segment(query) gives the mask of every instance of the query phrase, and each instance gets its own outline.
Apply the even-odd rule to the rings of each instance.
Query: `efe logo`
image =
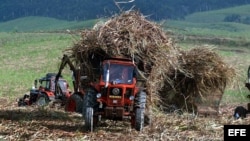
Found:
[[[228,129],[228,136],[246,136],[246,129]]]
[[[250,133],[250,125],[224,125],[224,141],[228,141],[226,140],[231,141],[233,139],[238,139],[242,141],[249,141]]]

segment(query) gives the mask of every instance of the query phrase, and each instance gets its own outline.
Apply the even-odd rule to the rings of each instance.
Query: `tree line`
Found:
[[[51,17],[64,20],[73,21],[80,21],[84,20],[100,18],[105,17],[109,17],[122,11],[126,11],[131,9],[138,10],[145,15],[146,15],[153,20],[172,19],[183,19],[187,15],[196,12],[212,10],[242,5],[249,4],[250,0],[194,0],[196,1],[185,0],[135,0],[129,3],[114,3],[120,1],[124,2],[130,0],[20,0],[1,0],[0,7],[0,22],[11,20],[22,17],[29,16],[36,16]]]

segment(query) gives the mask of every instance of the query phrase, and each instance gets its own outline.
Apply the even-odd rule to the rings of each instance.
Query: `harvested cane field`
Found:
[[[247,101],[244,97],[249,93],[244,86],[245,76],[249,61],[244,58],[250,51],[244,48],[236,49],[224,47],[219,49],[209,45],[198,44],[183,48],[182,45],[175,41],[172,35],[168,35],[161,26],[148,20],[138,12],[133,11],[122,13],[111,18],[104,23],[99,24],[92,29],[85,30],[81,30],[79,34],[71,38],[67,35],[49,35],[41,32],[38,40],[27,34],[23,35],[37,41],[33,44],[28,44],[27,39],[15,40],[16,38],[10,41],[7,37],[3,38],[0,43],[0,51],[6,54],[1,54],[0,58],[5,66],[1,66],[1,73],[7,76],[11,76],[11,80],[1,76],[1,79],[7,84],[0,86],[2,90],[0,101],[0,139],[5,140],[101,140],[126,140],[131,141],[150,140],[223,140],[223,125],[234,124],[250,124],[250,118],[236,120],[232,117],[234,109],[237,105],[241,105],[245,106]],[[68,54],[77,66],[81,66],[81,74],[88,75],[93,81],[96,77],[94,71],[96,64],[90,60],[97,60],[113,56],[119,56],[133,58],[139,70],[140,78],[145,80],[145,87],[148,97],[146,106],[147,108],[146,113],[150,115],[151,123],[145,127],[143,131],[139,132],[131,128],[129,121],[101,121],[93,133],[84,131],[84,121],[81,114],[65,112],[59,105],[50,105],[43,107],[29,106],[31,107],[18,107],[15,98],[19,98],[24,93],[28,91],[34,79],[48,72],[56,72],[60,61],[58,58],[62,57],[63,53]],[[14,42],[19,42],[20,46],[14,50],[6,49],[9,47],[14,47]],[[19,70],[19,74],[14,72],[15,68]],[[27,53],[34,54],[26,58]],[[29,78],[23,77],[30,74]],[[70,74],[66,70],[65,74]]]

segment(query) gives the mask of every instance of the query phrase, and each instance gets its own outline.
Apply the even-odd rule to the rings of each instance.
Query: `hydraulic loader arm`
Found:
[[[62,59],[61,64],[59,68],[59,70],[56,76],[55,83],[57,87],[57,83],[59,79],[59,78],[61,75],[62,71],[67,64],[69,64],[67,65],[71,68],[70,69],[73,73],[73,77],[74,81],[73,79],[74,92],[76,92],[78,89],[78,84],[76,84],[76,83],[78,79],[78,71],[77,71],[67,55],[64,54]]]

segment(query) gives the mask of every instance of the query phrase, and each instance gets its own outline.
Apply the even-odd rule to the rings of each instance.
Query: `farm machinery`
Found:
[[[245,85],[248,89],[250,92],[250,66],[248,67],[247,76],[247,83],[246,81]],[[250,103],[248,103],[247,106],[247,110],[250,111]],[[250,94],[246,97],[250,99]]]
[[[103,119],[116,120],[129,120],[132,128],[134,128],[139,131],[143,130],[144,124],[144,116],[146,104],[146,93],[143,88],[143,82],[139,84],[139,80],[137,78],[137,68],[132,60],[124,58],[110,58],[104,59],[100,61],[98,79],[94,81],[87,76],[81,74],[81,68],[76,69],[72,63],[67,55],[63,55],[61,66],[57,75],[61,75],[61,73],[65,65],[68,64],[73,72],[74,79],[73,83],[74,87],[74,93],[69,97],[68,104],[68,111],[72,111],[81,112],[85,121],[85,126],[87,131],[93,131],[96,126],[97,126],[99,121]]]
[[[246,109],[242,106],[237,106],[234,112],[234,115],[235,119],[241,118],[245,118],[248,113],[250,113],[250,103],[247,103],[247,109]],[[250,92],[250,66],[248,67],[247,76],[247,80],[245,84],[245,88],[246,86],[247,88]],[[246,97],[250,99],[250,94]]]
[[[71,94],[71,92],[69,89],[69,85],[67,81],[60,76],[57,79],[57,85],[55,81],[56,79],[56,73],[47,73],[44,77],[35,80],[34,83],[33,87],[31,89],[29,94],[25,94],[23,97],[18,100],[18,106],[22,106],[35,104],[40,106],[44,106],[48,104],[51,100],[53,102],[56,101],[60,101],[62,105],[64,105]]]
[[[250,65],[247,72],[248,79],[247,77],[247,83],[246,81],[245,85],[248,89],[250,92]],[[246,97],[250,98],[250,94]],[[250,107],[247,108],[250,109]],[[250,105],[249,104],[249,106],[250,106]]]

